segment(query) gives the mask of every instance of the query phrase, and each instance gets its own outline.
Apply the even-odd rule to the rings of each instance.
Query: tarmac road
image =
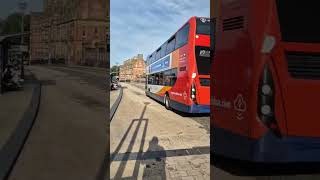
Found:
[[[37,118],[24,147],[11,173],[10,180],[46,180],[69,179],[86,180],[95,179],[100,174],[108,173],[106,168],[102,170],[106,172],[99,172],[105,165],[104,161],[109,148],[109,138],[108,134],[109,120],[107,120],[106,111],[109,101],[104,85],[105,81],[102,73],[94,70],[85,70],[89,68],[67,67],[39,66],[26,67],[31,70],[38,79],[42,81],[42,91],[40,107]]]

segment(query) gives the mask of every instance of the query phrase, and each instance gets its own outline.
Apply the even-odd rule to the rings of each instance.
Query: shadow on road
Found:
[[[143,178],[147,177],[149,178],[154,177],[153,175],[156,171],[156,174],[155,175],[162,179],[166,179],[166,174],[165,170],[166,158],[166,152],[163,147],[159,145],[159,140],[155,135],[149,142],[149,147],[143,158],[143,164],[145,164],[145,167],[143,173]],[[158,157],[157,157],[154,159],[147,160],[150,155],[148,155],[153,153],[155,152],[159,152]],[[164,158],[159,158],[162,157]]]
[[[164,147],[160,146],[158,137],[154,136],[149,142],[149,146],[146,152],[143,152],[143,148],[145,144],[145,141],[149,120],[144,118],[147,107],[150,103],[145,101],[145,105],[139,118],[140,119],[133,119],[124,135],[121,140],[119,144],[111,155],[111,161],[116,162],[116,161],[120,162],[113,179],[136,179],[139,175],[141,163],[145,167],[143,170],[143,179],[158,178],[162,179],[166,179],[166,171],[165,166],[166,162],[166,158],[171,157],[209,154],[210,152],[210,147],[196,147],[189,149],[181,149],[165,150]],[[135,161],[132,172],[132,176],[123,178],[124,172],[127,166],[129,161]],[[140,130],[142,130],[141,142],[139,146],[138,152],[132,152],[138,135]],[[126,141],[127,142],[130,142],[127,148],[123,153],[119,153]],[[129,141],[128,138],[130,131],[133,132],[131,139]],[[137,124],[134,129],[134,124]]]
[[[147,107],[150,103],[145,101],[145,105],[139,119],[133,119],[130,125],[113,154],[111,156],[111,160],[112,162],[115,158],[115,157],[119,152],[124,143],[127,138],[128,135],[132,128],[134,123],[138,123],[135,130],[134,131],[131,140],[129,141],[130,143],[124,155],[121,159],[121,162],[117,171],[115,175],[114,179],[121,179],[123,175],[128,160],[133,149],[134,143],[137,137],[141,125],[144,120],[144,125],[143,132],[139,149],[139,153],[137,155],[137,159],[142,159],[143,149],[145,141],[146,134],[149,120],[143,118],[146,111]],[[133,177],[138,177],[140,164],[140,160],[137,160],[134,167],[133,173]]]

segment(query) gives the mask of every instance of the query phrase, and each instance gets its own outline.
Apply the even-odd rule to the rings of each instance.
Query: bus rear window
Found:
[[[197,25],[196,30],[196,34],[209,35],[210,35],[210,19],[206,18],[197,18],[196,23],[197,24],[196,27]]]
[[[211,64],[210,51],[210,47],[208,47],[196,46],[195,48],[196,62],[199,76],[200,75],[209,75],[210,73]]]
[[[316,19],[320,16],[318,1],[307,1],[299,2],[301,1],[276,0],[278,13],[281,32],[283,41],[291,42],[320,43],[320,38],[319,34],[320,30],[320,26],[318,24]]]
[[[202,78],[198,79],[200,80],[200,85],[203,86],[209,87],[210,85],[210,79],[208,78]]]

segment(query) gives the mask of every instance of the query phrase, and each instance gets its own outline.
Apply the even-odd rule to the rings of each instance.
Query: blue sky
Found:
[[[122,64],[123,61],[132,57],[138,54],[143,54],[144,58],[155,50],[183,25],[191,16],[199,16],[210,17],[210,0],[110,0],[110,47],[110,66],[114,65],[117,63]]]
[[[18,11],[18,4],[19,0],[0,0],[0,18],[4,19],[10,14]],[[42,6],[42,4],[43,0],[26,0],[26,1],[28,4],[27,12],[32,11],[42,11],[43,4]]]

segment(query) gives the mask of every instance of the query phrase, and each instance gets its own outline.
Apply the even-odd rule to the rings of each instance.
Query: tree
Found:
[[[1,32],[0,33],[1,35],[5,34],[9,34],[20,33],[21,31],[21,14],[17,13],[14,13],[10,15],[6,18],[7,19],[1,22],[3,23],[0,23],[0,28]],[[30,31],[30,15],[25,15],[24,18],[24,31]]]
[[[117,75],[115,76],[119,76],[120,67],[116,65],[115,65],[111,67],[111,73]]]
[[[3,28],[4,22],[4,20],[0,18],[0,35],[1,33]]]

